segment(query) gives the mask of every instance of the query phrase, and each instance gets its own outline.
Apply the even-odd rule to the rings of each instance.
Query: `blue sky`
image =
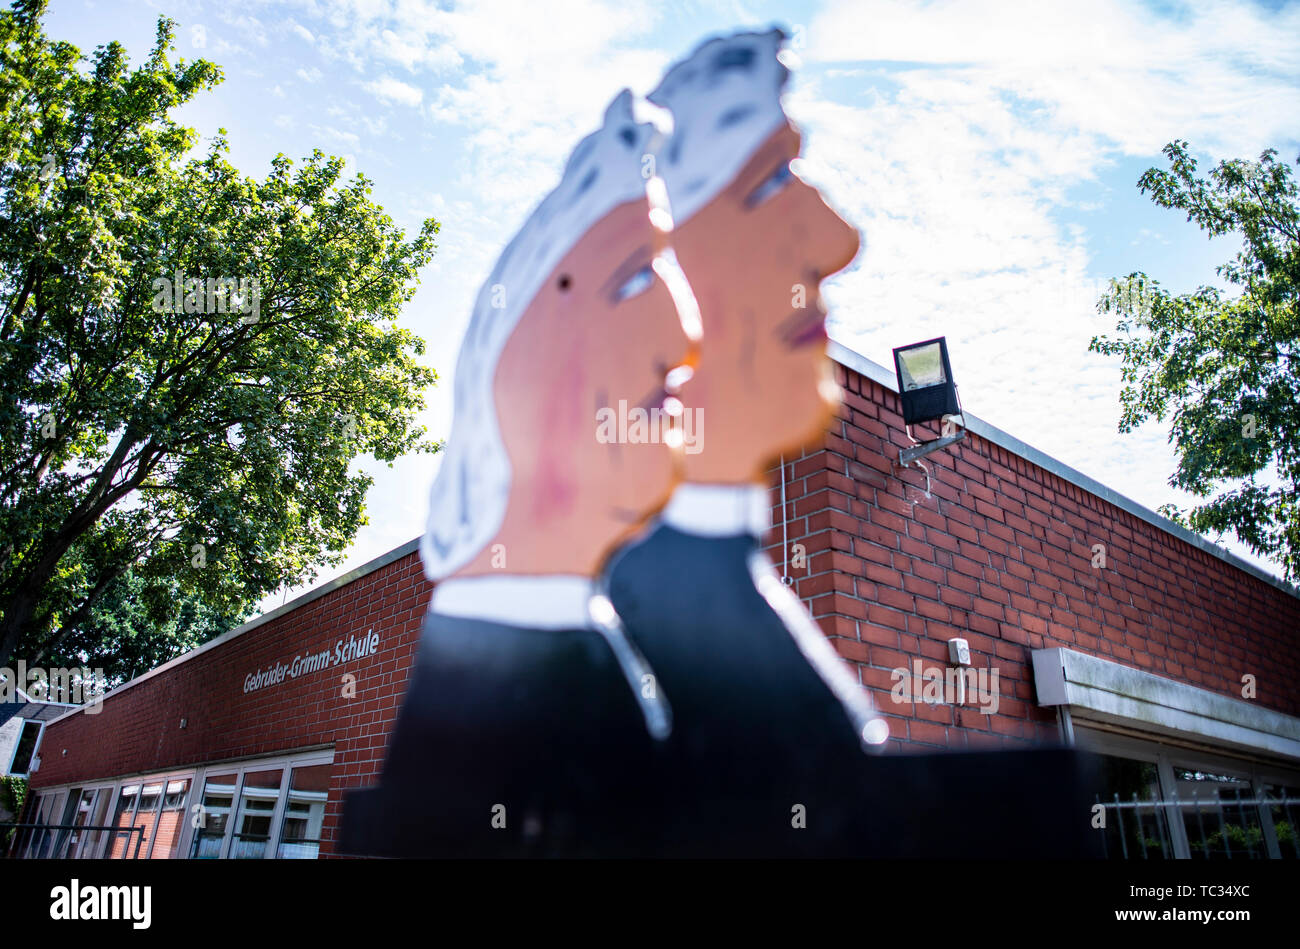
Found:
[[[1119,435],[1118,365],[1086,351],[1091,335],[1113,328],[1093,308],[1106,279],[1142,269],[1175,291],[1214,281],[1213,268],[1237,251],[1235,240],[1209,241],[1179,214],[1155,208],[1135,184],[1170,139],[1186,138],[1203,161],[1255,156],[1269,146],[1292,162],[1300,151],[1300,4],[1241,0],[1194,3],[1105,0],[1081,4],[978,0],[917,2],[733,3],[595,0],[425,2],[421,0],[116,0],[53,0],[46,30],[83,48],[118,39],[138,61],[148,50],[160,13],[178,20],[177,55],[217,61],[227,80],[179,113],[205,136],[226,127],[235,165],[261,178],[278,151],[299,159],[318,146],[375,180],[373,197],[410,231],[430,214],[441,221],[440,248],[403,320],[429,342],[427,360],[442,375],[423,420],[436,436],[448,432],[454,360],[475,293],[505,241],[555,182],[570,148],[598,123],[605,105],[624,86],[644,95],[668,66],[713,32],[780,23],[793,33],[798,59],[786,106],[805,132],[804,173],[864,235],[864,249],[853,267],[826,285],[832,337],[885,365],[894,345],[947,334],[964,408],[1149,507],[1182,500],[1166,483],[1175,461],[1161,426]],[[365,465],[377,479],[368,501],[369,519],[336,575],[414,537],[422,527],[436,456]],[[1223,545],[1275,572],[1227,537]]]

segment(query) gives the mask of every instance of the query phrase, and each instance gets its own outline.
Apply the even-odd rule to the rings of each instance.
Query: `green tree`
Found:
[[[253,611],[247,606],[225,614],[210,607],[198,592],[187,591],[177,578],[153,573],[147,563],[127,571],[101,594],[75,629],[47,650],[24,656],[30,665],[56,668],[83,667],[102,671],[110,689],[240,625]]]
[[[1169,421],[1179,464],[1169,483],[1204,501],[1184,510],[1170,504],[1161,511],[1199,532],[1233,532],[1256,553],[1277,560],[1291,579],[1300,576],[1300,498],[1296,489],[1300,464],[1300,379],[1295,362],[1300,331],[1300,208],[1291,168],[1268,149],[1257,161],[1223,160],[1202,179],[1186,142],[1175,141],[1164,148],[1171,169],[1150,168],[1139,180],[1139,189],[1162,207],[1180,210],[1211,237],[1236,233],[1243,241],[1239,254],[1215,270],[1232,292],[1208,286],[1175,296],[1140,271],[1114,281],[1098,303],[1098,312],[1116,315],[1118,338],[1093,337],[1091,351],[1122,357],[1121,432],[1129,431],[1147,420]]]
[[[4,819],[15,822],[21,819],[23,808],[30,788],[26,778],[5,775],[0,777],[0,813],[11,815]],[[18,833],[15,828],[0,829],[0,858],[6,856],[13,837]]]
[[[201,604],[216,617],[235,616],[272,589],[309,580],[320,565],[336,563],[362,523],[369,477],[349,470],[361,454],[389,462],[412,450],[437,450],[413,421],[436,374],[418,363],[423,341],[395,322],[434,250],[438,223],[430,218],[410,240],[371,199],[368,179],[341,180],[343,161],[315,151],[299,165],[279,154],[264,181],[244,177],[226,161],[224,133],[196,154],[194,132],[170,121],[169,112],[220,81],[220,69],[204,60],[169,62],[174,24],[162,17],[148,61],[132,70],[119,43],[102,45],[88,58],[41,30],[46,0],[22,0],[0,16],[0,665],[15,655],[55,655],[89,629],[96,605],[128,577]]]

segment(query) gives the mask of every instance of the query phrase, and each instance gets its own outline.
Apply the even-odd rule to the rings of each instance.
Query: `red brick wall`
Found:
[[[37,787],[181,767],[229,758],[279,754],[320,745],[335,746],[321,852],[331,850],[345,789],[369,784],[381,768],[387,737],[402,697],[420,625],[431,590],[413,553],[105,700],[99,715],[78,714],[48,727],[41,748],[42,764],[32,783]],[[334,648],[336,641],[368,632],[372,627],[379,636],[378,653],[245,694],[244,681],[247,674],[306,653]],[[355,698],[344,698],[342,676],[355,673]]]
[[[845,398],[822,449],[787,459],[788,543],[805,545],[809,569],[790,569],[798,592],[889,719],[892,741],[900,746],[985,747],[1059,738],[1055,712],[1036,705],[1029,651],[1059,645],[1241,699],[1243,674],[1255,675],[1259,704],[1287,715],[1300,713],[1300,600],[975,435],[929,456],[930,496],[921,470],[897,468],[898,449],[908,446],[896,394],[851,370],[836,367]],[[974,666],[999,670],[1000,701],[997,714],[985,716],[976,707],[892,702],[893,670],[921,659],[924,666],[946,666],[948,638],[968,639]],[[783,564],[779,502],[767,544],[774,563]],[[1094,544],[1105,544],[1106,569],[1092,568]]]
[[[852,371],[838,369],[846,399],[822,449],[786,459],[789,544],[804,545],[808,569],[790,568],[798,592],[889,719],[893,741],[900,746],[982,747],[1058,738],[1055,714],[1035,705],[1029,650],[1064,645],[1239,698],[1245,673],[1258,677],[1258,702],[1280,712],[1300,716],[1300,667],[1296,647],[1300,601],[976,436],[930,456],[931,496],[925,497],[922,472],[896,468],[897,449],[907,445],[895,395]],[[321,853],[331,851],[344,789],[371,784],[381,768],[389,730],[397,714],[430,588],[413,553],[117,695],[96,716],[76,715],[46,729],[37,787],[334,745],[334,755]],[[975,666],[999,670],[999,713],[987,717],[976,708],[891,702],[892,669],[913,663],[943,667],[951,637],[968,639]],[[372,626],[381,638],[377,655],[244,695],[246,674],[367,632]],[[781,540],[779,494],[775,489],[770,552],[779,569],[787,560]],[[356,698],[342,698],[341,675],[356,672]],[[1106,569],[1092,569],[1092,546],[1106,544]]]

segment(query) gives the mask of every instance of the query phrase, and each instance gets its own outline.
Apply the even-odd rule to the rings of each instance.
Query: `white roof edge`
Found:
[[[968,431],[993,443],[1175,537],[1186,542],[1219,559],[1299,599],[1300,589],[1223,548],[1108,487],[1009,434],[963,410]],[[832,339],[827,352],[832,359],[896,393],[897,383],[893,372]]]
[[[322,585],[306,592],[279,607],[251,619],[237,627],[165,663],[122,684],[105,695],[96,702],[87,705],[101,704],[108,699],[148,679],[261,626],[275,618],[307,604],[345,585],[363,577],[417,550],[420,538],[417,537]],[[88,706],[80,705],[50,721],[46,724],[51,725],[84,710]]]
[[[58,706],[76,709],[82,707],[73,703],[57,702],[41,699],[34,699],[23,689],[15,682],[14,687],[15,694],[21,703],[34,705],[51,706]],[[0,676],[0,681],[4,681],[8,676]],[[3,671],[12,671],[6,667]],[[51,722],[57,719],[52,719]]]

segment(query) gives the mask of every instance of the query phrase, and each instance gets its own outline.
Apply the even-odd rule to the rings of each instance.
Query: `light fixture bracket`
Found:
[[[909,448],[900,449],[899,457],[900,465],[905,467],[918,460],[932,453],[955,443],[965,437],[966,430],[962,428],[951,434],[917,444]]]

